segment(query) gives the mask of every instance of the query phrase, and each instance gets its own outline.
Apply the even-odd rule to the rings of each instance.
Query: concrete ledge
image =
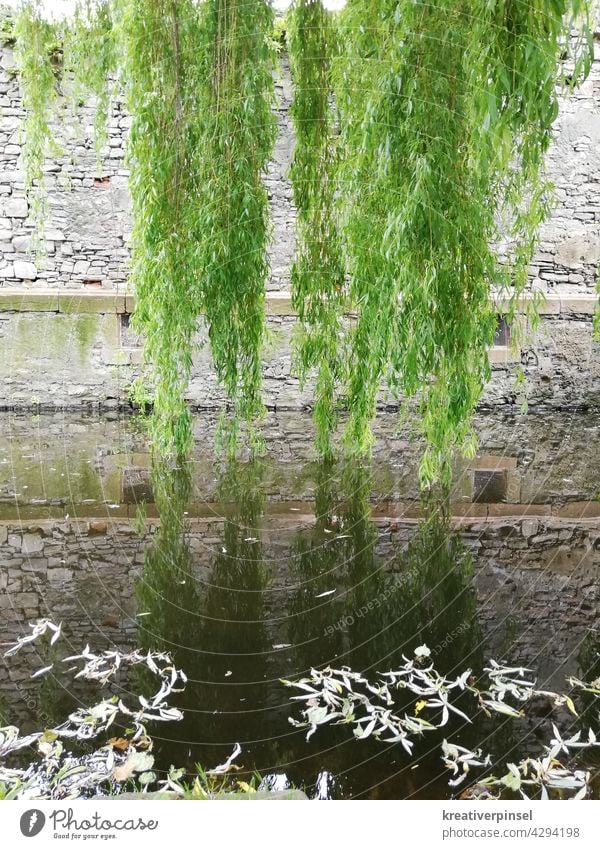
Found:
[[[135,295],[116,291],[94,291],[82,289],[42,289],[7,287],[0,287],[0,312],[15,312],[25,311],[75,313],[132,313],[135,309]],[[598,298],[593,292],[569,295],[552,295],[547,297],[540,307],[540,315],[592,316],[597,308]],[[291,294],[287,291],[276,291],[266,293],[265,308],[267,315],[294,316],[297,312],[292,308]],[[520,309],[524,313],[532,298],[528,293],[520,299]],[[506,309],[506,300],[493,298],[500,313]]]
[[[296,311],[292,308],[291,296],[290,292],[280,291],[282,292],[271,292],[267,293],[266,298],[265,307],[267,315],[295,315]]]
[[[89,292],[73,293],[61,292],[59,295],[59,312],[72,314],[91,313],[98,313],[102,314],[115,313],[125,313],[126,297],[124,294],[96,292]]]
[[[0,291],[0,312],[59,312],[59,291],[37,291],[7,288],[7,289],[2,288]]]
[[[490,522],[531,518],[551,519],[569,524],[589,523],[600,528],[600,501],[576,501],[558,504],[496,503],[463,502],[457,501],[451,505],[450,514],[453,520],[462,523],[470,521]],[[34,522],[63,521],[66,512],[71,516],[66,521],[78,526],[91,536],[107,534],[113,524],[137,519],[138,505],[122,503],[103,514],[99,514],[97,505],[66,503],[60,506],[50,505],[16,505],[4,503],[0,505],[0,525],[19,523],[24,525]],[[310,501],[275,501],[265,503],[265,515],[285,528],[289,525],[313,524],[315,520],[314,503]],[[371,517],[378,524],[391,524],[420,521],[424,515],[419,500],[399,502],[381,502],[372,506]],[[185,521],[209,522],[222,521],[231,514],[231,507],[218,502],[204,502],[189,505]],[[149,503],[145,506],[146,520],[152,522],[159,520],[158,511],[155,504]]]
[[[580,292],[582,293],[546,295],[538,309],[540,315],[593,315],[597,308],[598,298],[594,292]],[[529,305],[533,299],[533,293],[526,292],[522,295],[518,302],[519,306],[518,312],[526,313]],[[509,300],[500,296],[492,296],[499,312],[506,312]]]

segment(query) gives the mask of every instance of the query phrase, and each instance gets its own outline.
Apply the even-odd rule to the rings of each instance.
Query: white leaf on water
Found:
[[[333,590],[326,591],[319,594],[314,597],[316,598],[322,598],[333,594],[337,591],[335,589],[331,589]]]
[[[50,664],[50,665],[40,669],[33,673],[30,677],[33,679],[33,678],[37,678],[42,676],[48,672],[53,669],[54,664]]]
[[[416,657],[431,657],[431,651],[425,643],[415,649],[414,653]]]
[[[224,774],[228,772],[232,766],[234,760],[238,757],[242,750],[240,744],[236,742],[232,753],[229,757],[224,763],[219,765],[211,770],[207,771],[207,775],[220,775]]]

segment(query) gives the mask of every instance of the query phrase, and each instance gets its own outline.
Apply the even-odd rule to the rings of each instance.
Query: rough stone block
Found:
[[[21,549],[24,554],[30,554],[40,552],[43,550],[44,544],[41,534],[24,533],[23,536]]]
[[[31,242],[31,237],[28,235],[19,235],[12,238],[12,244],[15,250],[20,253],[26,253],[29,249]]]
[[[84,275],[88,273],[90,266],[90,262],[86,260],[77,260],[74,265],[74,273],[80,275]]]
[[[28,214],[28,204],[26,198],[9,198],[4,205],[4,214],[10,218],[27,218]]]
[[[539,520],[535,519],[527,519],[522,522],[522,533],[525,538],[533,537],[538,532],[539,528]]]
[[[37,277],[37,269],[33,262],[22,260],[14,260],[14,276],[18,279],[35,280]]]

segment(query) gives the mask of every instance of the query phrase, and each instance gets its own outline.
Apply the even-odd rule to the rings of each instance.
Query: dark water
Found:
[[[238,500],[226,520],[222,537],[209,557],[204,579],[193,579],[198,560],[187,547],[181,512],[189,485],[185,471],[161,478],[161,484],[170,483],[160,494],[162,526],[144,563],[137,590],[143,617],[137,636],[144,646],[163,646],[172,652],[191,680],[181,702],[186,717],[159,746],[165,761],[213,763],[237,741],[243,748],[241,763],[278,783],[284,781],[336,796],[437,795],[440,791],[439,755],[424,749],[417,772],[394,747],[354,743],[347,730],[323,730],[306,744],[305,733],[290,726],[288,716],[298,714],[280,680],[305,676],[312,667],[347,665],[368,674],[391,669],[423,641],[435,647],[451,634],[455,637],[437,656],[443,669],[458,669],[477,659],[480,640],[471,579],[473,562],[458,542],[434,522],[417,533],[406,551],[385,559],[377,554],[378,529],[370,520],[365,494],[369,486],[368,472],[356,468],[345,481],[347,500],[339,502],[339,491],[330,492],[328,470],[324,467],[322,485],[317,488],[315,526],[281,538],[282,559],[265,557],[262,523],[263,495],[252,479],[252,466],[235,475],[231,469],[223,487]]]
[[[138,458],[144,441],[128,423],[116,422],[109,435],[90,443],[87,423],[72,422],[71,451],[60,460],[51,426],[21,426],[5,453],[14,467],[3,494],[8,520],[54,516],[59,527],[73,516],[101,515],[134,526],[142,543],[131,574],[131,611],[114,634],[95,612],[96,593],[110,590],[109,584],[97,585],[86,601],[81,593],[73,601],[74,619],[88,615],[91,643],[168,650],[189,678],[188,687],[172,701],[184,711],[184,721],[151,728],[159,769],[184,765],[192,775],[198,763],[207,769],[225,760],[236,742],[242,746],[240,779],[259,773],[264,786],[304,788],[310,796],[341,798],[445,798],[451,795],[438,748],[444,736],[472,749],[479,746],[503,762],[536,750],[546,735],[548,716],[517,724],[480,718],[469,725],[458,718],[416,744],[412,759],[400,748],[371,740],[355,742],[348,727],[322,727],[307,743],[306,732],[288,723],[300,711],[281,679],[297,679],[316,667],[346,665],[371,677],[401,665],[403,657],[425,642],[434,652],[436,668],[450,677],[470,668],[479,672],[490,657],[558,670],[563,662],[548,640],[519,643],[510,620],[498,616],[503,636],[500,641],[489,605],[484,616],[477,587],[477,545],[469,545],[432,511],[419,521],[402,517],[400,526],[371,519],[378,502],[409,498],[415,487],[413,458],[399,445],[369,465],[284,461],[285,446],[275,446],[262,462],[219,465],[205,455],[200,434],[199,455],[183,467],[143,469]],[[543,476],[535,444],[509,448],[510,424],[495,430],[497,456],[513,457],[522,474],[521,491],[546,488],[548,502],[559,495],[560,479],[566,499],[590,497],[587,471],[577,475],[577,457],[569,467],[567,450]],[[586,613],[579,611],[570,671],[595,670],[598,656],[593,628],[586,629]],[[101,536],[98,553],[89,556],[96,577],[103,574],[97,560],[129,563],[114,538]],[[45,698],[64,711],[78,700],[68,683],[45,681]],[[596,425],[584,416],[574,438],[585,442]],[[138,693],[153,685],[143,676],[133,677],[125,686]],[[464,482],[455,489],[454,502],[464,499]],[[119,469],[119,493],[114,491],[114,468]],[[126,453],[127,463],[114,464],[114,456]],[[192,515],[204,516],[201,533]],[[304,434],[296,436],[296,447],[305,445]],[[22,450],[15,465],[17,441]]]

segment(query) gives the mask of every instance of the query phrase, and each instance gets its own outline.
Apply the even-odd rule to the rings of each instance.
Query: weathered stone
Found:
[[[31,262],[23,260],[14,260],[14,276],[18,279],[36,280],[37,275],[37,270],[35,265]]]
[[[25,533],[22,538],[22,542],[21,549],[24,554],[30,554],[40,552],[43,550],[44,544],[43,538],[41,534]]]
[[[51,585],[60,585],[68,582],[72,580],[73,574],[72,570],[67,568],[57,567],[56,568],[48,569],[47,576],[48,574],[48,580]]]
[[[533,536],[538,533],[539,525],[539,521],[536,519],[525,519],[522,524],[522,533],[524,537],[528,538]]]
[[[31,243],[31,237],[28,235],[21,235],[12,237],[12,244],[16,252],[24,253],[28,251],[30,247]]]
[[[28,214],[28,204],[26,198],[9,198],[4,204],[4,214],[10,218],[26,218]]]
[[[84,260],[77,260],[74,265],[74,273],[78,275],[85,275],[89,271],[90,265],[90,261]]]
[[[48,563],[46,558],[29,558],[23,563],[22,568],[23,572],[28,572],[45,573],[47,570]]]

